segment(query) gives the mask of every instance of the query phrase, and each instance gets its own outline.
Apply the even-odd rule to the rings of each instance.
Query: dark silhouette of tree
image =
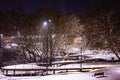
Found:
[[[23,21],[22,17],[23,19],[23,14],[22,10],[14,9],[14,10],[6,12],[2,15],[0,19],[1,21],[1,33],[3,33],[3,34],[8,36],[11,35],[15,35],[17,31],[18,30],[19,30],[22,24],[22,19]]]
[[[120,32],[119,28],[118,28],[120,24],[119,25],[120,21],[120,12],[118,8],[115,4],[112,4],[112,6],[110,5],[106,5],[100,8],[98,8],[92,12],[86,20],[87,24],[86,22],[86,30],[85,28],[86,35],[88,39],[88,43],[91,47],[96,48],[103,49],[110,48],[119,60],[120,60],[119,55],[118,57],[119,49],[119,39],[118,35]]]

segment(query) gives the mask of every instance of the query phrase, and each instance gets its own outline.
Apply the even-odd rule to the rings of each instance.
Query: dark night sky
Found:
[[[102,6],[105,2],[106,0],[0,0],[0,11],[4,12],[10,10],[14,9],[15,8],[19,8],[23,9],[25,13],[30,13],[35,12],[41,8],[47,7],[50,8],[60,11],[66,14],[67,13],[75,13],[80,15],[84,14],[98,6]],[[108,1],[110,0],[107,0]]]

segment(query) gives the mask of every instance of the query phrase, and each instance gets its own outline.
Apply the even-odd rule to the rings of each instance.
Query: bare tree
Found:
[[[101,14],[101,18],[100,16],[98,17],[97,18],[98,25],[99,23],[101,27],[102,25],[103,31],[100,33],[102,33],[102,37],[100,38],[103,38],[108,46],[113,52],[120,61],[120,58],[118,54],[117,45],[116,47],[117,43],[116,45],[117,40],[116,42],[114,38],[115,38],[119,37],[115,34],[117,33],[118,35],[118,31],[115,30],[115,27],[118,25],[115,25],[119,22],[118,18],[116,18],[117,15],[115,11],[113,10],[109,11],[109,12],[102,15]]]
[[[63,26],[61,26],[59,30],[61,32],[59,34],[55,35],[54,39],[53,43],[54,41],[53,45],[54,43],[54,49],[61,53],[62,54],[63,52],[64,54],[66,50],[67,51],[68,46],[72,46],[73,47],[77,46],[81,46],[81,44],[77,45],[74,45],[74,39],[77,38],[81,37],[82,35],[82,37],[85,36],[84,33],[84,25],[81,24],[79,17],[78,17],[75,15],[71,15],[65,18],[67,19],[63,22],[65,22]]]
[[[87,23],[88,21],[88,24],[86,26],[86,31],[85,29],[86,35],[89,41],[88,44],[93,47],[96,48],[103,49],[110,48],[119,60],[120,60],[118,53],[119,53],[118,50],[118,48],[117,47],[119,38],[118,35],[120,33],[118,29],[117,31],[119,25],[118,23],[120,22],[119,19],[119,15],[117,11],[113,9],[107,11],[105,11],[101,13],[93,15],[95,16],[93,17],[88,19]]]

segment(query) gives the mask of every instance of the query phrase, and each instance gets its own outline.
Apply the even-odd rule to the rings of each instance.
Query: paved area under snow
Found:
[[[18,76],[20,77],[10,76],[10,77],[2,75],[1,71],[0,74],[0,80],[120,80],[120,67],[119,63],[111,64],[107,63],[103,64],[104,63],[94,64],[91,63],[87,64],[83,64],[83,67],[87,67],[85,66],[89,67],[100,66],[105,66],[110,68],[106,68],[98,71],[82,72],[61,72],[60,74],[60,72],[53,75],[39,76]],[[103,51],[102,50],[100,54],[94,54],[94,56],[90,54],[89,57],[92,59],[96,58],[100,58],[104,59],[111,60],[111,58],[114,58],[116,61],[116,56],[114,54],[110,53],[107,54],[107,53]],[[39,68],[38,66],[34,65],[31,66],[31,64],[24,65],[18,64],[20,65],[12,66],[8,66],[8,68]],[[105,76],[103,77],[95,77],[91,76],[96,72],[99,72],[100,71],[105,73]],[[71,65],[72,64],[68,65],[60,66],[61,67],[80,67],[80,64],[73,64]],[[86,52],[86,54],[90,53],[91,52]]]
[[[59,73],[54,75],[40,76],[28,76],[24,77],[20,76],[21,77],[16,77],[10,76],[12,77],[5,76],[1,74],[0,76],[0,80],[120,80],[120,67],[115,67],[111,68],[108,68],[100,70],[98,71],[102,71],[106,74],[105,75],[104,77],[95,77],[91,76],[95,73],[95,71],[91,72],[67,72]]]

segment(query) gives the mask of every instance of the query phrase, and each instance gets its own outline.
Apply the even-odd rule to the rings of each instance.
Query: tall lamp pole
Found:
[[[82,71],[82,45],[80,48],[81,58],[81,62],[80,67],[81,69],[80,70]]]
[[[80,60],[81,58],[80,62],[81,60],[80,69],[81,67],[80,71],[82,71],[82,63],[83,59],[82,61],[83,52],[82,54],[83,50],[83,40],[82,36],[79,37],[80,49],[81,56]]]
[[[0,47],[3,47],[3,34],[0,34]]]
[[[49,23],[52,21],[50,20],[46,21],[44,21],[43,24],[44,27],[46,27],[46,35],[45,33],[46,41],[46,76],[48,73],[49,61],[49,53],[48,55],[49,51]]]

